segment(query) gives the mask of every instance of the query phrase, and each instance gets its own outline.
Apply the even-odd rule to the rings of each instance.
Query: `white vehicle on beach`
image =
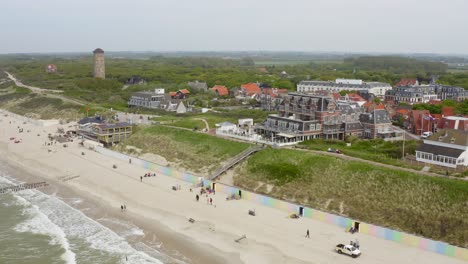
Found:
[[[346,254],[355,258],[361,255],[361,254],[360,250],[355,247],[351,245],[338,244],[335,249],[339,254]]]

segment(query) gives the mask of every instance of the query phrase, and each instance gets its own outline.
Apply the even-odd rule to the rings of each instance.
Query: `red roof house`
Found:
[[[244,95],[248,96],[257,95],[261,94],[261,90],[259,86],[255,83],[248,83],[246,84],[242,84],[241,86],[241,90]]]
[[[220,85],[215,85],[214,87],[210,88],[210,90],[218,94],[218,96],[227,96],[229,95],[229,91],[227,87]]]
[[[404,78],[400,80],[395,86],[412,86],[419,85],[419,83],[417,79],[408,78]]]
[[[453,116],[455,115],[454,107],[442,107],[441,111],[442,117]]]

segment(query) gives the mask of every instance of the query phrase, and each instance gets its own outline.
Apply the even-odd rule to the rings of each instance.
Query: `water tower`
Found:
[[[105,79],[105,67],[104,52],[102,49],[98,48],[93,51],[94,57],[94,77],[96,78],[100,78]]]

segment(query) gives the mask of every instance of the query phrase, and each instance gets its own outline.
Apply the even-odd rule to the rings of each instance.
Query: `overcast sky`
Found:
[[[108,51],[314,51],[433,53],[457,53],[468,54],[468,0],[259,0],[0,0],[0,53],[57,52],[91,51],[98,47]]]

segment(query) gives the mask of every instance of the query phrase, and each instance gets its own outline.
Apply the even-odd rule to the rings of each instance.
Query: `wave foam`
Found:
[[[24,208],[25,213],[32,217],[25,221],[15,226],[14,230],[18,232],[28,232],[36,234],[48,235],[51,239],[49,243],[52,245],[59,245],[65,249],[65,253],[60,257],[67,263],[72,264],[76,264],[75,253],[70,249],[70,245],[63,230],[52,222],[50,220],[46,215],[41,212],[37,206],[29,204],[29,207]],[[27,201],[22,198],[15,195],[22,204],[26,206]]]

